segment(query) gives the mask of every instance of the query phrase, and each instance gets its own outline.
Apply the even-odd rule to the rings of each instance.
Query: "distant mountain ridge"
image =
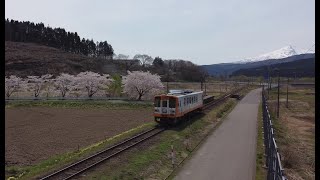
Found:
[[[258,76],[267,77],[269,73],[270,76],[274,76],[277,74],[274,69],[278,69],[280,72],[280,76],[289,77],[314,77],[315,75],[315,58],[313,57],[314,58],[301,59],[289,62],[287,62],[269,65],[265,65],[253,68],[240,69],[236,71],[233,72],[231,76],[237,76],[241,75],[248,76]]]
[[[248,62],[253,62],[266,60],[271,59],[280,59],[296,55],[298,55],[298,54],[294,48],[290,45],[288,46],[286,46],[274,51],[260,55],[256,57],[251,58],[247,58],[239,62],[247,63]]]
[[[224,63],[208,65],[204,65],[202,66],[209,74],[210,75],[216,76],[223,75],[230,75],[234,72],[240,69],[253,68],[261,66],[265,66],[282,63],[291,62],[298,60],[305,59],[314,58],[316,54],[312,53],[308,53],[306,54],[302,54],[294,55],[289,57],[278,59],[270,59],[259,61],[250,62],[242,63]]]

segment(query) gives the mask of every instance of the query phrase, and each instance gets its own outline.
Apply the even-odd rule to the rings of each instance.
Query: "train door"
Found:
[[[169,103],[169,99],[162,99],[161,102],[161,113],[164,114],[169,114],[169,108],[168,110]]]

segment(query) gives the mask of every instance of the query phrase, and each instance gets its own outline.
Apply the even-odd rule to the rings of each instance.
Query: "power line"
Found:
[[[315,43],[304,53],[305,54],[313,48],[314,45],[315,47]]]

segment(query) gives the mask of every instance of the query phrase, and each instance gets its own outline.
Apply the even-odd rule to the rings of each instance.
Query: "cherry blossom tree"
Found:
[[[110,79],[108,74],[106,74],[100,75],[100,74],[88,71],[84,72],[82,72],[77,75],[76,77],[76,81],[77,87],[80,87],[86,90],[87,92],[88,97],[90,98],[101,89],[105,87],[103,86],[110,84],[110,83],[112,80]]]
[[[5,77],[5,94],[8,99],[12,94],[18,90],[21,85],[22,81],[23,82],[21,78],[13,75],[12,75],[8,77]]]
[[[65,73],[63,73],[56,77],[56,78],[54,83],[56,87],[60,92],[62,97],[64,98],[65,97],[67,92],[75,86],[75,83],[77,79],[75,76]]]
[[[47,75],[37,76],[27,76],[27,81],[30,88],[33,92],[35,98],[37,98],[40,94],[42,89],[43,90],[45,88],[48,88],[48,86],[46,87],[44,86],[46,85],[50,85],[47,83],[52,76],[51,74],[45,74]],[[47,91],[47,98],[48,96],[48,90],[50,89],[46,89]]]
[[[150,72],[134,71],[132,72],[128,71],[128,75],[123,77],[124,91],[124,92],[128,94],[131,97],[137,97],[137,100],[141,100],[142,96],[149,93],[156,92],[156,91],[164,88],[163,84],[161,83],[160,76],[155,74],[151,74]]]
[[[38,97],[38,96],[40,93],[42,81],[39,76],[27,76],[26,82],[27,82],[26,86],[29,88],[27,88],[28,92],[29,90],[33,92],[35,98]]]
[[[48,98],[50,93],[52,90],[54,79],[51,79],[53,75],[49,74],[47,74],[40,77],[42,78],[44,82],[43,83],[45,84],[43,84],[45,92],[46,92],[46,98]]]

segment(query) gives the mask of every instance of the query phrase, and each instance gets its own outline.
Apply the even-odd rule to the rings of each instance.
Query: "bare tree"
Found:
[[[132,58],[140,60],[143,67],[145,67],[147,65],[151,65],[153,61],[153,58],[151,56],[144,54],[138,54],[136,55]]]
[[[123,59],[121,60],[125,59],[129,59],[129,55],[121,54],[117,54],[119,55],[115,55],[114,58],[115,59]]]

